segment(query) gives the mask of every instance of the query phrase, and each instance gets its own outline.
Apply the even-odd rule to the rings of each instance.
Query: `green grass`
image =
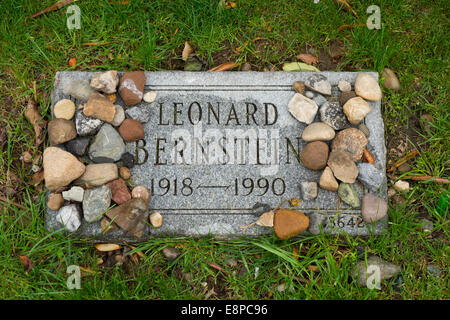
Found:
[[[76,3],[83,13],[81,30],[66,29],[66,8],[24,22],[25,18],[51,4],[57,0],[29,1],[1,1],[0,7],[0,126],[6,129],[8,138],[0,151],[0,195],[6,195],[23,208],[0,201],[0,299],[203,299],[213,286],[216,293],[211,299],[449,299],[448,206],[443,205],[445,197],[450,195],[448,185],[431,182],[411,182],[411,190],[403,203],[390,202],[388,231],[380,237],[317,236],[282,242],[273,236],[232,241],[220,241],[210,238],[155,239],[138,246],[147,256],[137,264],[130,263],[109,268],[98,267],[96,249],[87,242],[66,238],[58,233],[50,234],[43,227],[45,204],[42,184],[36,187],[31,182],[31,165],[22,163],[20,157],[27,149],[34,155],[42,153],[44,146],[34,147],[34,131],[23,115],[28,98],[33,96],[33,81],[36,81],[37,96],[43,116],[49,118],[50,95],[55,71],[69,70],[68,58],[77,58],[76,70],[183,70],[181,54],[185,40],[189,41],[206,69],[227,61],[251,64],[253,70],[265,71],[273,67],[279,70],[285,61],[294,61],[297,54],[312,46],[321,56],[335,40],[345,45],[344,54],[335,64],[335,70],[353,71],[361,69],[382,71],[385,66],[395,70],[402,84],[400,92],[385,91],[383,102],[388,159],[395,161],[398,157],[390,150],[405,140],[411,149],[417,148],[421,153],[410,162],[411,170],[407,175],[428,175],[449,178],[450,130],[448,94],[449,4],[445,2],[385,0],[372,2],[381,7],[382,30],[369,30],[365,27],[338,31],[340,25],[366,22],[368,1],[350,1],[359,18],[338,9],[333,1],[274,1],[252,0],[238,1],[235,9],[223,9],[213,0],[131,1],[129,5],[112,4],[108,1],[81,0]],[[401,276],[384,282],[380,291],[361,288],[348,277],[356,262],[373,253],[402,267]],[[82,277],[81,290],[68,290],[66,268],[73,263],[98,272]],[[183,253],[174,263],[165,261],[160,251],[167,245],[177,246]],[[444,270],[441,279],[427,276],[427,264],[436,264]],[[422,232],[420,218],[432,219],[434,227],[432,234]],[[34,266],[25,272],[18,255],[27,255]],[[275,289],[281,282],[294,289],[279,292]],[[426,112],[432,119],[427,128],[421,117]],[[225,262],[230,258],[236,259],[239,266],[229,267]],[[209,267],[210,263],[224,267],[226,274]],[[83,46],[83,42],[108,42],[99,46]],[[193,281],[182,280],[180,274],[190,272]],[[298,261],[291,253],[294,247],[300,252]],[[317,266],[318,272],[309,271],[309,265]],[[241,54],[236,54],[231,50],[241,46]],[[255,267],[259,268],[259,276],[255,278]]]

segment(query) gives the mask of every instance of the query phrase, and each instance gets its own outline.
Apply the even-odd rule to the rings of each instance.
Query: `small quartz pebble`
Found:
[[[77,230],[80,226],[81,224],[81,216],[80,211],[77,205],[73,204],[60,208],[57,215],[56,216],[56,220],[62,224],[66,229],[69,232],[73,232]]]
[[[324,168],[327,164],[328,156],[329,149],[327,144],[321,141],[316,141],[308,143],[302,150],[301,155],[301,161],[304,166],[309,169],[315,170],[319,170]]]
[[[161,227],[163,222],[163,218],[162,215],[158,212],[153,212],[149,217],[149,219],[153,227],[157,228]]]
[[[74,186],[70,189],[62,192],[62,195],[65,200],[70,201],[83,202],[84,190],[82,187],[76,186]]]
[[[144,94],[143,99],[145,102],[150,103],[155,101],[157,96],[157,92],[155,91],[149,91]]]
[[[337,191],[339,185],[336,179],[333,174],[332,170],[327,166],[323,171],[319,181],[319,186],[323,189],[331,191]]]
[[[341,79],[338,83],[338,87],[341,92],[347,92],[351,91],[352,87],[351,89],[351,85],[348,81],[342,80]]]
[[[297,81],[293,83],[293,88],[296,92],[300,94],[304,94],[305,90],[305,86],[303,82],[301,81]]]
[[[301,190],[302,199],[306,201],[313,200],[317,197],[318,193],[317,183],[315,182],[308,181],[304,181],[300,183],[300,192]]]
[[[150,198],[150,193],[146,187],[144,186],[137,186],[132,189],[132,198],[141,198],[148,202]]]
[[[50,143],[53,146],[64,143],[75,138],[77,134],[74,122],[72,121],[60,118],[51,120],[48,124],[48,132]]]
[[[355,93],[359,96],[367,100],[374,101],[379,101],[382,97],[382,93],[378,83],[376,79],[371,75],[367,73],[361,73],[356,77],[355,84]]]
[[[114,117],[113,121],[111,121],[111,124],[116,127],[120,126],[125,119],[125,112],[122,106],[118,105],[114,105],[116,111]]]
[[[377,196],[370,193],[364,195],[362,201],[362,205],[361,209],[364,222],[374,222],[379,220],[385,217],[387,213],[388,207],[387,202]]]
[[[297,120],[306,124],[309,124],[313,122],[318,110],[317,104],[312,100],[298,93],[296,93],[291,99],[288,105],[288,110]]]
[[[62,99],[56,103],[53,109],[53,111],[55,118],[60,118],[68,120],[72,119],[75,113],[76,108],[74,102],[68,99]]]
[[[306,91],[304,94],[307,98],[312,99],[316,96],[315,95],[314,92],[310,91]]]
[[[100,73],[94,75],[91,80],[90,85],[93,89],[103,92],[107,94],[112,94],[116,92],[116,89],[119,82],[119,79],[118,72],[114,70],[111,70],[106,72]]]
[[[127,167],[123,166],[119,168],[119,173],[122,178],[126,180],[128,180],[131,176],[130,169]]]
[[[49,196],[48,203],[47,201],[47,206],[50,210],[54,210],[55,211],[60,209],[64,203],[64,200],[61,194],[62,193],[51,193]]]
[[[408,182],[406,181],[398,180],[393,186],[395,190],[401,193],[405,193],[409,191],[410,186]]]
[[[365,100],[360,97],[356,97],[349,100],[344,104],[343,109],[344,114],[346,115],[348,119],[351,124],[356,125],[360,123],[371,110],[370,106]]]
[[[327,95],[331,95],[331,85],[327,78],[324,75],[316,73],[312,75],[305,81],[305,86],[310,89],[315,91],[321,94]]]
[[[335,130],[325,123],[321,122],[314,122],[307,126],[304,130],[302,134],[302,138],[303,140],[308,142],[317,141],[327,141],[332,140],[335,136]]]
[[[136,120],[130,119],[125,119],[122,123],[119,128],[119,132],[124,141],[129,142],[137,141],[144,138],[144,131],[142,123]]]

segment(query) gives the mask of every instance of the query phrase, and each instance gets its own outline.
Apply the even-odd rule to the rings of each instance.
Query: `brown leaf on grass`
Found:
[[[32,268],[33,267],[30,259],[26,256],[20,255],[19,257],[22,264],[23,264],[25,272],[26,271],[30,271]]]
[[[341,30],[351,29],[359,27],[363,27],[367,25],[363,23],[357,23],[355,24],[350,24],[352,25],[346,24],[344,24],[339,27],[338,27],[337,31],[343,31]]]
[[[36,186],[40,184],[44,179],[44,171],[42,168],[40,171],[32,175],[31,179],[34,186]]]
[[[337,5],[342,8],[343,8],[343,10],[347,12],[351,12],[357,19],[358,17],[358,15],[357,14],[346,0],[334,0]]]
[[[25,25],[28,18],[35,18],[43,14],[53,11],[57,10],[77,0],[60,0],[54,4],[42,10],[35,13],[29,17],[26,17],[25,20]]]
[[[100,272],[95,271],[82,266],[79,266],[80,270],[84,272],[84,273],[91,274],[99,274]],[[83,273],[82,276],[84,276]]]
[[[234,68],[240,65],[234,62],[227,62],[212,68],[207,71],[209,72],[218,71],[216,72],[222,71],[226,71]]]
[[[295,259],[298,260],[299,258],[299,254],[298,250],[296,246],[295,245],[292,249],[292,253]]]
[[[97,243],[99,244],[94,244],[94,247],[99,251],[105,252],[118,250],[122,247],[121,246],[117,244],[113,244]]]
[[[1,196],[0,194],[0,201],[3,201],[4,202],[17,207],[24,210],[28,210],[24,206],[14,202],[8,199],[4,196]],[[4,206],[4,205],[0,202],[0,206]]]
[[[183,51],[182,52],[182,60],[186,61],[191,54],[193,53],[193,49],[190,44],[186,41],[184,47]]]
[[[86,42],[81,44],[84,46],[91,46],[104,45],[108,44],[108,42]]]
[[[437,183],[444,184],[449,184],[450,182],[448,179],[444,178],[429,176],[404,176],[406,177],[402,177],[402,179],[410,179],[414,181],[433,181]]]
[[[364,162],[371,163],[369,164],[374,164],[375,162],[374,158],[371,153],[370,153],[367,149],[366,147],[363,151],[362,160]]]
[[[75,66],[77,62],[76,58],[73,57],[69,59],[68,64],[71,68],[72,67]]]
[[[317,64],[319,59],[310,54],[301,53],[296,56],[296,58],[302,61],[307,64],[311,65],[313,64]]]
[[[227,274],[227,272],[221,267],[217,265],[210,263],[209,265],[213,268],[222,272],[225,274]]]
[[[402,158],[400,159],[391,166],[388,170],[388,172],[393,172],[397,167],[401,166],[401,165],[417,155],[419,154],[418,150],[414,150],[412,151]]]
[[[44,140],[44,130],[46,126],[47,122],[43,120],[37,108],[37,102],[34,100],[30,99],[27,105],[26,112],[25,110],[25,115],[26,117],[33,127],[35,133],[36,141],[36,147],[40,145]]]

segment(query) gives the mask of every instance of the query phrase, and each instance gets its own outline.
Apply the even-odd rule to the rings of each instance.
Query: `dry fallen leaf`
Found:
[[[105,252],[118,250],[122,247],[120,245],[116,244],[105,244],[102,243],[98,244],[94,244],[94,247],[99,251]]]
[[[30,271],[32,268],[33,267],[30,259],[26,256],[20,255],[19,257],[21,261],[22,265],[23,264],[25,272],[26,271]]]
[[[44,179],[44,171],[43,169],[38,172],[32,175],[31,179],[34,186],[36,186],[40,184]]]
[[[26,117],[33,127],[35,133],[36,139],[36,146],[38,146],[44,141],[44,137],[43,135],[47,122],[43,120],[37,108],[37,102],[31,99],[30,99],[27,105],[26,111],[25,114]]]
[[[34,13],[32,16],[28,17],[25,18],[25,23],[26,25],[26,20],[31,17],[31,18],[35,18],[43,14],[53,11],[57,10],[73,2],[78,1],[76,0],[61,0],[41,11]]]
[[[189,56],[193,53],[193,49],[190,44],[186,41],[185,44],[184,48],[182,52],[182,58],[185,62],[187,60]]]
[[[294,246],[292,250],[292,253],[295,259],[298,260],[299,258],[299,254],[298,250],[296,246]]]
[[[358,23],[356,24],[351,24],[353,25],[345,24],[344,24],[339,27],[338,27],[337,31],[345,30],[348,29],[352,29],[358,27],[363,27],[367,25],[363,23]]]
[[[258,219],[256,222],[257,225],[267,227],[273,227],[274,213],[273,211],[269,211],[264,213],[258,218]]]
[[[77,62],[76,58],[73,57],[69,59],[68,64],[71,68],[72,67],[75,66]]]
[[[212,68],[208,70],[209,72],[216,71],[224,71],[232,69],[240,65],[234,62],[228,62]]]
[[[319,59],[310,54],[306,54],[302,53],[296,56],[296,58],[302,61],[307,64],[311,65],[313,64],[317,64]]]
[[[82,266],[79,266],[80,270],[86,273],[93,274],[98,274],[99,272],[91,270]]]
[[[366,147],[363,151],[362,161],[365,162],[372,164],[376,163],[375,162],[374,158],[371,153],[367,150],[367,148]]]

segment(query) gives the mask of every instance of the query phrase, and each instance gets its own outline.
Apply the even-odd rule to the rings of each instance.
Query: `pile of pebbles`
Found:
[[[47,204],[48,208],[57,212],[56,219],[70,232],[75,232],[80,226],[83,219],[88,223],[100,221],[104,233],[121,228],[141,238],[148,216],[148,203],[150,196],[149,190],[144,186],[131,187],[130,170],[135,165],[134,156],[126,151],[125,143],[144,139],[144,131],[142,123],[148,121],[148,116],[143,108],[137,106],[141,101],[152,102],[156,99],[156,92],[148,92],[144,95],[145,73],[141,71],[126,72],[120,77],[116,70],[96,74],[90,79],[71,81],[64,90],[65,95],[70,96],[80,102],[77,107],[71,99],[63,99],[55,103],[53,110],[53,118],[48,125],[48,131],[50,146],[44,150],[43,161],[45,185],[50,191]],[[160,227],[163,219],[159,213],[153,213],[150,220],[154,227]],[[125,109],[116,103],[116,91],[127,108]],[[117,205],[114,209],[108,210],[113,204]],[[128,221],[124,217],[132,220]]]
[[[377,193],[384,180],[384,173],[377,169],[376,163],[363,162],[363,153],[367,152],[369,131],[363,120],[372,109],[368,101],[379,101],[382,97],[382,92],[376,79],[368,73],[359,73],[353,85],[344,79],[339,81],[337,87],[332,87],[328,79],[323,74],[313,74],[305,82],[297,81],[292,85],[296,92],[288,104],[288,109],[294,118],[306,125],[301,137],[308,144],[302,149],[301,156],[302,164],[309,169],[322,171],[319,181],[300,181],[300,188],[301,195],[303,200],[314,200],[317,196],[319,187],[326,190],[337,192],[341,200],[353,208],[361,208],[363,218],[365,222],[375,222],[385,217],[387,213],[387,202],[379,197]],[[354,185],[357,179],[361,182],[370,190],[360,201],[359,195]],[[320,121],[314,122],[318,113]]]

